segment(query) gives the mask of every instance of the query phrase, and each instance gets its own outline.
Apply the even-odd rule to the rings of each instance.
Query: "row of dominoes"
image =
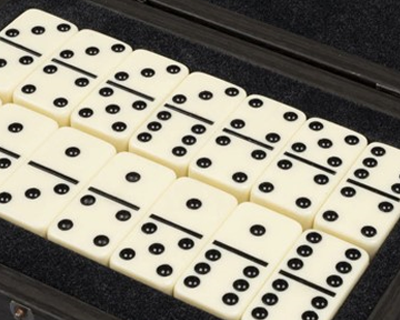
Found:
[[[188,69],[179,63],[144,50],[131,51],[129,46],[116,40],[89,30],[78,31],[72,24],[37,10],[29,10],[0,33],[1,58],[0,79],[0,97],[7,102],[14,91],[14,101],[53,118],[63,125],[68,124],[111,143],[119,150],[129,150],[172,168],[180,176],[188,175],[236,195],[239,201],[252,201],[273,209],[300,221],[304,228],[316,227],[344,238],[365,248],[373,257],[399,217],[400,185],[398,179],[400,168],[397,164],[398,150],[386,145],[372,144],[365,150],[367,142],[363,136],[332,123],[319,119],[308,119],[300,111],[256,94],[245,98],[245,91],[226,82],[201,73],[188,74]],[[23,61],[35,54],[37,60],[27,66]],[[17,56],[19,63],[12,62]]]
[[[100,263],[225,319],[291,319],[298,315],[305,319],[331,319],[368,265],[368,254],[357,247],[322,232],[310,230],[302,234],[302,227],[295,221],[261,206],[248,202],[238,205],[234,196],[192,178],[177,178],[172,170],[132,153],[124,152],[115,155],[115,150],[110,144],[72,128],[58,128],[55,121],[17,105],[7,105],[0,108],[0,141],[2,156],[0,160],[0,216]],[[291,301],[292,308],[283,307],[286,301]]]
[[[0,33],[0,97],[6,102],[13,100],[31,109],[54,118],[61,125],[71,125],[111,143],[120,151],[128,149],[171,168],[180,176],[187,174],[231,193],[241,201],[251,200],[300,221],[304,228],[314,226],[352,242],[366,249],[373,256],[399,218],[398,149],[375,143],[368,146],[365,137],[322,119],[307,119],[302,112],[258,95],[247,96],[241,88],[210,76],[199,73],[188,74],[187,68],[179,63],[144,50],[131,51],[129,45],[89,30],[78,31],[72,24],[37,10],[29,10]],[[114,248],[146,214],[149,221],[135,231],[133,240],[115,254],[110,265],[164,291],[171,291],[179,273],[197,254],[191,248],[202,240],[204,246],[226,217],[212,223],[202,213],[203,223],[193,217],[193,222],[162,212],[180,192],[174,191],[156,210],[146,211],[173,180],[172,172],[132,154],[121,153],[92,181],[94,176],[116,152],[111,146],[69,128],[56,130],[57,123],[17,106],[6,106],[1,108],[2,134],[0,141],[0,183],[4,182],[0,191],[0,216],[43,236],[55,215],[62,212],[64,218],[52,224],[48,232],[49,238],[106,265]],[[154,233],[163,227],[186,233],[187,237],[180,239],[177,251],[168,250],[161,243],[165,236],[147,248],[155,259],[169,259],[190,251],[187,260],[183,259],[180,267],[172,267],[169,263],[159,264],[159,276],[169,284],[154,283],[140,273],[154,275],[143,260],[142,271],[131,271],[133,257],[144,254],[133,245],[141,238]],[[213,313],[228,318],[231,311],[218,312],[204,296],[209,295],[210,286],[198,286],[205,281],[194,270],[181,289],[176,289],[176,295],[199,306],[201,298],[208,301],[203,307]],[[274,262],[269,250],[263,260],[260,250],[250,255],[246,237],[225,242],[223,234],[213,240],[212,245],[243,258],[253,258],[275,268],[278,262]],[[250,293],[238,303],[240,287],[249,285],[249,279],[243,279],[233,293],[218,301],[238,316],[251,297]],[[283,266],[280,276],[326,293],[323,284],[288,275]],[[254,319],[266,319],[268,312],[265,305],[252,312]],[[191,286],[202,288],[192,302],[183,291]],[[225,197],[213,189],[206,189],[207,196],[220,195],[210,201],[217,204]],[[204,204],[194,194],[190,200],[196,214]],[[125,168],[124,161],[135,167],[134,172],[116,174],[117,168]],[[265,238],[280,247],[280,259],[288,248],[279,240]],[[192,190],[193,179],[182,179],[182,190]],[[303,319],[316,319],[317,311],[308,311]],[[327,314],[315,307],[326,320],[335,309],[328,308]],[[101,203],[105,213],[103,222],[96,204]],[[286,237],[295,232],[288,227],[282,234]],[[266,277],[257,278],[255,288],[263,283]],[[150,179],[141,179],[148,166]],[[160,185],[148,184],[153,180],[160,180]],[[340,299],[335,298],[333,306],[338,307]],[[249,213],[252,208],[244,206]]]

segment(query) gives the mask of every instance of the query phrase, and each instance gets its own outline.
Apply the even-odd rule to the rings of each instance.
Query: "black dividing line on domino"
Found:
[[[177,107],[169,104],[165,104],[164,107],[182,114],[197,120],[207,124],[212,125],[214,124],[214,122],[210,120],[190,112]]]
[[[181,231],[186,233],[196,238],[201,239],[203,238],[203,235],[184,227],[180,225],[154,214],[152,214],[151,213],[150,218],[164,224]]]
[[[31,161],[27,164],[37,169],[52,175],[57,177],[68,182],[75,185],[79,184],[79,181],[75,179],[65,175],[59,172],[47,167],[33,161]]]
[[[115,202],[131,209],[137,211],[141,210],[140,209],[137,205],[130,203],[124,200],[110,194],[98,189],[90,186],[88,190],[111,201]]]
[[[227,251],[228,251],[248,260],[258,264],[264,267],[268,267],[268,263],[262,260],[244,252],[238,249],[232,247],[226,244],[216,240],[212,242],[214,245],[219,247]]]
[[[140,97],[146,100],[153,102],[155,99],[155,98],[138,91],[135,90],[122,85],[110,80],[109,79],[106,83],[111,86],[113,86],[119,89],[132,94]]]
[[[229,129],[225,128],[224,127],[223,132],[224,132],[231,135],[235,137],[246,141],[259,146],[266,149],[271,150],[275,149],[274,148],[274,147],[264,143],[245,135],[239,133]]]
[[[13,158],[17,159],[21,158],[19,157],[21,156],[11,151],[4,148],[0,147],[0,152],[9,156]]]
[[[350,184],[355,185],[359,187],[367,190],[374,193],[379,195],[390,199],[397,202],[400,202],[400,198],[375,188],[362,183],[354,180],[353,179],[349,179],[346,181]]]
[[[285,152],[284,155],[288,157],[296,160],[300,162],[304,163],[308,165],[316,168],[320,170],[330,174],[335,175],[336,173],[335,171],[329,168],[328,168],[316,163],[309,160],[296,155],[288,152]]]
[[[97,76],[80,68],[67,63],[57,59],[53,58],[51,61],[72,70],[85,75],[96,80]]]
[[[0,36],[0,41],[5,43],[16,48],[31,54],[37,57],[41,57],[43,55],[39,53],[26,47],[12,41],[8,39],[1,37]]]
[[[332,297],[336,297],[336,293],[320,286],[304,279],[292,274],[287,272],[283,270],[280,270],[279,273],[280,274],[292,280],[300,283],[318,291]]]

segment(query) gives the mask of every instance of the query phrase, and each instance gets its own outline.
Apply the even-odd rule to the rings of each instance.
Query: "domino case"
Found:
[[[250,94],[261,94],[299,109],[311,117],[321,117],[363,134],[371,141],[378,141],[400,148],[400,97],[399,63],[396,55],[400,46],[397,35],[399,6],[389,1],[374,2],[354,1],[350,4],[346,1],[325,2],[277,1],[246,1],[246,5],[239,1],[205,0],[147,0],[142,1],[70,0],[66,1],[48,0],[0,0],[0,30],[29,8],[41,9],[74,23],[81,29],[92,29],[116,38],[136,48],[147,49],[183,63],[191,70],[197,70],[213,75],[242,87]],[[77,320],[180,319],[217,319],[210,315],[87,259],[0,219],[0,319],[72,319]],[[394,320],[399,318],[400,252],[397,245],[400,240],[400,226],[398,222],[365,273],[334,319],[373,320]]]

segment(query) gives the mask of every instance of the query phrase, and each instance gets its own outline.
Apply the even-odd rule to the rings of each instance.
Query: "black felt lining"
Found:
[[[288,0],[203,0],[261,21],[325,44],[400,71],[400,60],[398,56],[400,49],[400,19],[400,1],[394,0]]]
[[[259,93],[294,106],[306,112],[308,116],[318,116],[341,124],[366,135],[370,140],[385,142],[400,148],[400,121],[388,116],[269,71],[227,55],[176,37],[168,33],[97,6],[78,0],[13,0],[0,10],[0,29],[25,10],[32,7],[40,8],[74,22],[81,28],[91,28],[118,38],[137,48],[144,48],[167,56],[184,63],[193,70],[199,70],[225,79],[243,87],[250,93]],[[10,224],[0,219],[0,263],[60,290],[113,315],[125,320],[202,319],[214,319],[204,313],[114,272],[108,269]],[[337,316],[334,320],[366,320],[379,299],[400,267],[400,224],[395,229]]]

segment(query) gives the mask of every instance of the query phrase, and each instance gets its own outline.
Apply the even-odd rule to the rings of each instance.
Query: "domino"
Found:
[[[399,179],[400,171],[400,165],[397,161],[400,157],[400,150],[381,143],[372,143],[361,155],[318,213],[315,220],[314,227],[342,238],[363,248],[373,257],[381,246],[400,217],[400,183]]]
[[[139,127],[163,101],[166,97],[189,73],[188,69],[182,64],[154,53],[144,50],[136,50],[115,69],[112,74],[95,89],[79,106],[72,114],[70,124],[74,127],[94,135],[114,145],[118,151],[128,150],[128,143],[130,138]],[[100,94],[107,88],[113,90],[109,96]]]
[[[247,202],[240,205],[230,216],[180,278],[174,290],[175,297],[202,309],[220,318],[232,320],[239,320],[245,309],[266,280],[272,273],[284,256],[303,232],[300,224],[288,218],[260,206]]]
[[[356,284],[367,267],[369,262],[368,254],[363,250],[334,237],[319,231],[308,230],[301,237],[270,278],[244,313],[242,320],[282,320],[295,319],[318,320],[331,320]]]
[[[235,209],[237,202],[234,197],[224,192],[190,178],[179,178],[151,208],[146,216],[128,237],[119,246],[110,259],[110,267],[115,270],[168,294],[172,294],[173,287],[181,274],[187,266],[193,259],[220,225],[224,222],[230,213]]]
[[[60,126],[67,126],[70,122],[70,114],[79,104],[96,86],[110,72],[132,51],[128,45],[105,35],[91,30],[81,30],[47,59],[43,66],[35,71],[16,88],[13,98],[16,103],[23,105],[35,111],[46,115],[56,120]],[[101,90],[100,95],[111,95],[112,88],[107,87]]]
[[[30,9],[23,13],[0,32],[0,97],[4,104],[12,101],[13,92],[20,82],[21,82],[31,73],[54,51],[78,31],[77,27],[69,22],[40,10],[34,9]]]
[[[178,176],[187,176],[188,166],[194,156],[207,141],[222,122],[235,110],[246,95],[243,89],[219,79],[199,72],[195,72],[189,75],[144,124],[139,128],[130,141],[129,150],[174,169]]]
[[[189,176],[211,184],[236,196],[240,202],[248,200],[250,195],[250,191],[256,180],[272,161],[279,151],[306,120],[304,113],[283,104],[259,95],[250,95],[225,122],[222,128],[218,130],[202,150],[196,156],[189,166]]]
[[[71,128],[60,128],[49,139],[30,156],[28,161],[15,172],[0,188],[0,217],[34,233],[44,237],[51,222],[77,194],[85,185],[106,163],[115,153],[115,149],[111,145]]]
[[[310,228],[318,211],[329,195],[367,145],[367,141],[365,137],[353,131],[328,121],[316,118],[308,120],[292,138],[287,145],[261,176],[253,187],[251,193],[251,200],[295,219],[301,223],[304,229]]]
[[[96,176],[82,192],[68,206],[54,221],[49,228],[47,235],[48,239],[83,255],[104,265],[108,265],[110,256],[118,245],[141,219],[150,207],[176,178],[173,171],[134,154],[123,152],[114,157]]]
[[[7,104],[0,108],[0,185],[6,181],[27,159],[48,137],[55,132],[58,127],[57,123],[51,119],[33,112],[25,108],[12,104]]]

